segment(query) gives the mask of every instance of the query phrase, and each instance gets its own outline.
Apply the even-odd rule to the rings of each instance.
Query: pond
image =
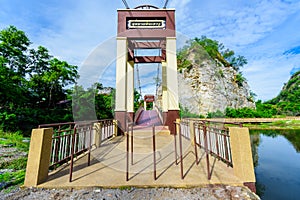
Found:
[[[289,131],[283,130],[251,130],[251,141],[253,158],[255,169],[257,194],[261,197],[262,200],[267,200],[269,199],[274,200],[278,199],[289,200],[300,199],[300,130],[293,130]]]

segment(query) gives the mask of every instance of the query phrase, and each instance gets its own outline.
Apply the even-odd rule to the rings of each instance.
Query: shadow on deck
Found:
[[[180,170],[180,162],[177,166],[175,163],[174,137],[164,131],[157,131],[156,136],[156,167],[157,171],[156,180],[154,180],[153,171],[154,173],[152,141],[152,132],[145,130],[134,130],[134,144],[133,163],[129,165],[129,181],[126,181],[126,137],[122,136],[118,136],[104,143],[98,148],[93,149],[91,156],[91,164],[87,167],[87,155],[83,156],[74,162],[73,181],[69,183],[69,165],[66,165],[50,173],[48,179],[45,183],[39,185],[38,187],[49,188],[72,188],[95,187],[104,187],[115,188],[124,186],[147,187],[192,187],[211,184],[220,184],[243,185],[243,182],[233,175],[233,169],[222,162],[210,156],[211,180],[208,180],[207,175],[206,161],[203,150],[198,149],[198,153],[200,161],[198,166],[195,161],[194,147],[189,140],[183,139],[183,163],[184,179],[181,179]]]

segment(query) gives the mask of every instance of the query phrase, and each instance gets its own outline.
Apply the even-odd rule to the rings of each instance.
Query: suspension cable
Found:
[[[140,94],[141,95],[140,98],[142,98],[141,84],[140,79],[139,72],[139,68],[137,63],[136,66],[137,76],[138,82],[138,86]]]
[[[166,0],[164,5],[163,8],[164,9],[166,9],[168,2],[168,0]]]
[[[126,9],[129,9],[130,8],[127,3],[126,0],[122,0],[123,4],[125,5]]]
[[[158,95],[158,90],[160,83],[159,75],[160,73],[159,68],[160,70],[160,64],[158,63],[157,67],[157,71],[156,84],[156,99]]]

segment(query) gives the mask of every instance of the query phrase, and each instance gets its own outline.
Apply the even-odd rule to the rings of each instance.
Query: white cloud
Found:
[[[68,59],[69,62],[76,62],[73,64],[80,64],[88,55],[90,51],[103,41],[115,35],[116,33],[116,29],[115,25],[116,21],[116,13],[110,12],[109,9],[114,9],[114,6],[112,4],[106,5],[107,9],[103,9],[103,5],[97,1],[77,1],[72,10],[65,8],[66,10],[62,19],[58,19],[59,21],[58,23],[61,28],[60,30],[56,30],[53,34],[53,30],[45,29],[37,39],[38,41],[42,42],[57,55],[61,55],[63,59]],[[107,20],[110,20],[114,23],[107,23]]]
[[[268,100],[273,98],[280,93],[279,92],[283,86],[283,84],[287,82],[290,76],[290,72],[293,67],[296,63],[300,64],[299,57],[289,58],[282,56],[275,59],[272,57],[268,58],[264,58],[257,60],[252,61],[248,64],[247,68],[243,70],[244,74],[247,79],[251,89],[257,94],[259,99]]]
[[[170,6],[168,7],[173,8],[177,9],[176,10],[175,16],[176,18],[176,23],[179,24],[184,23],[184,22],[188,16],[189,12],[189,10],[188,6],[191,1],[192,0],[171,0],[169,4]]]
[[[127,2],[130,8],[134,8],[141,5],[151,5],[161,8],[163,7],[164,1],[160,0],[149,0],[151,1],[147,0],[127,0]]]
[[[257,41],[264,37],[283,22],[290,14],[296,12],[299,8],[299,3],[291,6],[281,2],[277,1],[255,1],[250,4],[242,4],[235,6],[233,2],[229,2],[222,4],[214,0],[209,3],[199,4],[198,5],[194,3],[190,11],[191,15],[196,15],[195,17],[191,16],[189,22],[181,27],[191,34],[193,36],[205,35],[221,41],[228,46],[235,47],[248,45]],[[198,12],[192,12],[198,10]]]
[[[244,55],[250,63],[243,69],[245,76],[249,81],[252,90],[258,94],[258,98],[267,99],[275,96],[289,77],[290,70],[296,66],[300,66],[299,55],[282,55],[283,52],[300,45],[300,28],[299,24],[300,18],[300,1],[260,0],[247,1],[241,0],[230,1],[224,0],[212,0],[208,1],[190,0],[170,0],[168,7],[176,8],[176,30],[191,37],[204,35],[222,42],[227,47],[232,49],[238,54]],[[113,1],[83,0],[71,1],[47,0],[43,1],[31,0],[26,1],[12,0],[1,0],[0,25],[1,29],[11,24],[26,32],[35,46],[40,45],[47,47],[53,55],[67,61],[71,64],[81,65],[84,61],[98,45],[104,43],[108,39],[116,35],[117,21],[117,8],[125,8],[121,1]],[[111,65],[103,71],[104,76],[97,77],[98,75],[94,73],[87,76],[97,78],[107,83],[114,83],[115,68],[114,64],[105,61],[106,65]],[[164,5],[165,0],[126,0],[131,8],[144,4],[150,4],[160,7]],[[115,48],[106,48],[103,53],[108,58],[115,53]],[[151,74],[150,69],[145,68],[144,74]],[[148,77],[145,82],[151,82],[153,78]],[[182,41],[178,39],[178,47],[182,45]],[[95,64],[93,70],[97,71],[98,64]]]
[[[300,18],[300,2],[296,1],[288,3],[286,2],[275,0],[268,1],[260,0],[248,2],[244,1],[220,1],[214,0],[198,3],[200,1],[191,1],[188,7],[183,23],[179,23],[178,29],[191,37],[199,37],[203,35],[219,41],[229,48],[234,50],[238,54],[243,55],[248,59],[249,63],[243,70],[245,76],[249,81],[251,89],[258,94],[258,98],[265,99],[273,98],[278,92],[289,77],[289,71],[300,62],[293,58],[282,55],[283,52],[300,44],[300,38],[299,34],[300,30],[299,24]],[[268,73],[272,75],[266,79]]]

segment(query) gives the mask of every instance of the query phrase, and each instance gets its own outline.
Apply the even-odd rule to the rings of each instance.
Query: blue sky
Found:
[[[168,8],[176,8],[176,15],[177,31],[190,38],[199,37],[205,35],[210,38],[217,40],[240,55],[246,56],[249,64],[241,69],[248,82],[252,91],[258,95],[258,99],[267,100],[275,97],[293,72],[300,68],[300,0],[253,0],[249,1],[239,0],[212,0],[208,1],[198,0],[169,0]],[[121,0],[66,0],[62,1],[56,0],[0,0],[1,4],[0,15],[0,28],[3,29],[9,25],[13,25],[26,32],[34,47],[41,45],[49,49],[52,55],[76,65],[82,67],[86,60],[96,47],[112,39],[116,34],[117,8],[125,8]],[[150,4],[162,7],[165,0],[126,0],[131,8],[143,4]],[[114,85],[114,79],[108,75],[113,72],[113,62],[105,69],[106,79]],[[113,52],[115,48],[107,50]]]

